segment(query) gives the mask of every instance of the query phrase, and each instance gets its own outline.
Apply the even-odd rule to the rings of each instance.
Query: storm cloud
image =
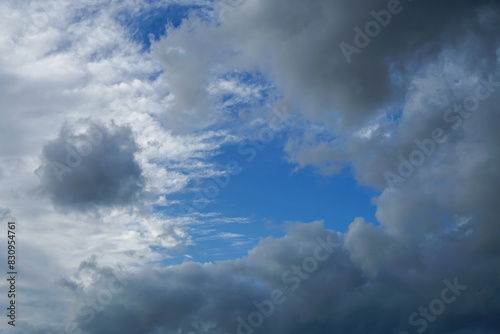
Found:
[[[80,266],[80,271],[89,271],[92,275],[94,284],[78,290],[73,322],[66,324],[90,333],[284,333],[397,333],[495,333],[500,323],[496,316],[500,310],[500,302],[498,286],[500,259],[485,252],[476,253],[472,250],[475,236],[467,237],[464,230],[454,231],[433,240],[421,241],[395,238],[382,229],[368,225],[360,218],[352,223],[348,233],[344,235],[325,229],[320,221],[304,224],[298,223],[290,226],[284,239],[266,238],[250,251],[247,257],[235,260],[204,264],[189,262],[163,269],[146,269],[133,275],[116,272],[91,260]],[[476,261],[477,255],[482,257],[481,264]]]
[[[155,45],[155,50],[164,62],[172,87],[184,109],[196,108],[201,112],[209,112],[211,108],[199,108],[200,103],[207,103],[207,87],[212,72],[252,69],[256,67],[271,78],[285,95],[310,118],[328,123],[332,127],[342,122],[342,126],[354,126],[396,103],[401,102],[412,79],[423,63],[435,60],[443,51],[474,45],[473,52],[484,61],[475,67],[486,70],[496,62],[497,31],[500,26],[496,1],[389,1],[385,0],[367,1],[338,1],[316,0],[307,2],[278,0],[274,1],[248,0],[238,2],[220,1],[234,6],[230,12],[226,12],[217,25],[193,18],[176,29],[170,29],[168,35]],[[359,51],[347,58],[341,47],[343,41]],[[379,28],[376,34],[365,31],[371,27],[370,22],[375,22]],[[379,23],[385,12],[387,22]],[[194,71],[196,75],[187,75]]]
[[[104,292],[109,281],[101,277],[99,268],[95,268],[95,283],[80,291],[74,318],[76,326],[91,333],[258,333],[406,333],[492,334],[498,331],[500,260],[498,223],[500,219],[497,193],[499,160],[498,133],[493,124],[498,124],[498,53],[499,5],[493,1],[401,1],[272,1],[246,0],[214,24],[193,17],[153,46],[166,66],[172,88],[179,98],[168,117],[179,117],[180,110],[189,110],[204,120],[211,111],[206,88],[214,71],[231,69],[246,70],[257,67],[273,80],[305,122],[303,136],[291,137],[285,149],[291,161],[301,167],[314,166],[327,174],[340,171],[344,165],[351,165],[359,182],[382,189],[376,198],[378,226],[356,217],[346,234],[324,230],[321,222],[294,225],[282,239],[265,238],[242,259],[205,264],[190,262],[162,269],[143,270],[132,276],[122,291],[92,311],[87,300]],[[394,11],[391,21],[364,47],[347,57],[340,47],[342,42],[356,46],[356,33],[378,17],[391,7]],[[411,175],[393,187],[388,186],[385,171],[397,171],[403,159],[414,161],[411,154],[422,156]],[[319,238],[341,244],[322,262],[314,257]],[[441,129],[446,138],[425,148],[418,144],[429,138],[435,129]],[[476,96],[479,104],[473,108],[466,99]],[[274,299],[273,312],[267,302]],[[186,68],[197,71],[192,77]],[[310,124],[322,124],[311,130]],[[418,148],[423,155],[413,153]]]
[[[21,154],[1,162],[0,180],[5,188],[13,190],[0,210],[3,220],[13,215],[34,222],[23,237],[35,245],[25,271],[32,274],[30,288],[38,287],[41,263],[49,263],[56,269],[47,270],[43,283],[58,293],[57,310],[40,311],[34,295],[24,306],[39,317],[31,324],[20,318],[18,330],[30,333],[61,333],[234,334],[272,333],[411,334],[497,334],[500,327],[500,199],[497,192],[500,187],[500,112],[500,3],[492,0],[369,0],[222,0],[198,7],[176,27],[166,23],[166,35],[151,40],[151,49],[142,53],[113,20],[127,7],[134,14],[136,1],[110,2],[108,7],[81,10],[91,20],[79,16],[68,36],[66,25],[41,31],[37,46],[23,45],[26,59],[14,54],[7,60],[22,69],[7,76],[5,109],[28,108],[5,116],[5,137],[20,136],[17,147],[5,145],[5,152]],[[226,150],[225,144],[245,143],[245,134],[266,126],[274,108],[281,103],[291,115],[279,141],[288,164],[280,172],[311,168],[323,177],[347,171],[358,183],[378,192],[372,198],[376,222],[349,211],[366,209],[362,203],[347,208],[310,201],[313,221],[327,210],[349,217],[343,234],[324,227],[323,221],[283,223],[288,226],[283,237],[262,237],[265,232],[244,257],[234,259],[235,243],[223,250],[231,260],[210,262],[213,248],[205,249],[198,244],[203,237],[218,244],[222,237],[241,237],[261,227],[254,216],[239,219],[254,224],[245,231],[221,231],[206,223],[224,214],[204,211],[181,215],[169,209],[203,184],[202,180],[224,175],[214,157]],[[65,123],[55,138],[49,119],[40,127],[34,114],[46,112],[62,123],[68,106],[79,108],[68,120],[91,112],[102,122],[117,118],[119,125],[87,121]],[[266,207],[251,204],[250,182],[239,184],[249,197],[240,197],[226,185],[218,190],[236,198],[212,199],[230,212],[238,205],[265,214]],[[39,179],[38,194],[50,199],[57,212],[51,212],[40,202],[27,219],[22,213],[31,188],[34,168]],[[98,207],[121,209],[103,215],[102,224],[89,232],[87,210]],[[31,120],[16,128],[12,126],[19,114]],[[208,256],[190,261],[197,246]],[[46,238],[55,246],[43,258]],[[18,192],[15,184],[22,180],[27,185]],[[293,184],[284,191],[303,191]],[[78,210],[78,221],[66,213]],[[20,99],[30,89],[31,99]],[[278,196],[270,186],[268,197]],[[342,187],[330,191],[342,194]],[[56,15],[61,20],[72,15]]]
[[[143,186],[142,172],[134,156],[138,149],[131,129],[124,126],[117,126],[113,124],[109,127],[99,124],[84,121],[78,128],[65,124],[62,128],[57,139],[51,141],[44,146],[42,156],[42,163],[36,172],[40,177],[41,184],[39,189],[42,194],[49,196],[54,204],[61,207],[70,207],[82,209],[95,206],[104,206],[123,205],[133,202],[141,193]]]
[[[380,188],[387,185],[384,172],[398,166],[398,154],[410,154],[416,139],[426,137],[442,120],[445,110],[474,91],[480,79],[494,73],[498,82],[497,49],[499,45],[500,16],[498,3],[494,1],[338,1],[316,0],[307,2],[278,0],[274,1],[248,0],[235,2],[221,1],[224,14],[215,24],[199,19],[186,20],[179,28],[169,30],[168,35],[152,46],[164,64],[175,99],[174,108],[165,114],[166,118],[206,118],[217,115],[216,106],[210,103],[209,85],[220,76],[233,71],[261,71],[290,104],[293,113],[302,117],[302,135],[291,136],[285,148],[289,161],[301,168],[311,166],[326,174],[333,174],[352,164],[361,183]],[[499,94],[495,93],[480,109],[489,109],[497,103]],[[347,57],[342,47],[345,43],[358,50]],[[192,115],[182,110],[197,110]],[[455,137],[464,135],[458,131]]]

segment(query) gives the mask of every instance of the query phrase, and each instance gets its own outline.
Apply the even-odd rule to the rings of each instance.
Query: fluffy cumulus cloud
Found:
[[[141,45],[123,23],[123,18],[160,10],[148,1],[85,1],[74,4],[60,0],[47,7],[40,2],[1,2],[0,41],[0,100],[0,154],[1,218],[19,220],[26,248],[23,266],[27,296],[24,310],[34,321],[23,320],[5,333],[304,333],[408,333],[498,334],[500,306],[500,202],[498,198],[500,158],[497,106],[500,102],[500,5],[494,0],[439,1],[421,0],[314,0],[162,1],[161,5],[191,6],[193,12],[175,24],[165,19],[166,32]],[[265,237],[242,258],[212,263],[186,262],[167,266],[166,261],[197,242],[192,235],[209,240],[230,239],[243,235],[202,228],[244,218],[219,218],[218,213],[170,214],[175,194],[184,195],[199,187],[200,181],[228,173],[211,160],[229,144],[239,143],[253,129],[265,126],[282,104],[294,115],[286,122],[286,141],[282,148],[292,168],[311,168],[323,175],[333,175],[348,167],[359,183],[377,189],[375,222],[354,218],[345,234],[327,229],[321,221],[290,224],[284,237]]]
[[[118,17],[126,14],[133,17],[161,6],[169,6],[170,2],[154,5],[140,1],[111,2],[89,1],[77,3],[62,1],[4,2],[0,4],[1,20],[0,55],[0,106],[2,115],[0,125],[0,186],[2,190],[0,215],[4,221],[17,221],[19,233],[23,235],[25,261],[19,263],[19,271],[24,272],[23,287],[26,292],[23,307],[26,317],[32,321],[29,327],[20,330],[24,333],[39,332],[46,333],[46,326],[55,322],[63,322],[68,313],[68,295],[53,283],[55,278],[72,274],[80,262],[92,255],[107,265],[119,263],[131,267],[160,262],[184,252],[185,246],[191,244],[190,225],[202,224],[196,217],[172,217],[156,208],[171,205],[164,195],[184,190],[190,182],[221,174],[220,166],[210,161],[223,144],[235,140],[223,130],[181,134],[163,126],[157,115],[171,108],[171,97],[162,73],[162,65],[136,41]],[[16,330],[2,321],[0,330]],[[194,2],[180,4],[189,7],[201,4]],[[7,288],[7,281],[0,283],[1,289]]]
[[[326,1],[298,2],[246,0],[233,8],[220,4],[226,11],[216,24],[193,18],[152,46],[175,77],[192,80],[189,84],[173,80],[171,84],[179,99],[173,102],[185,109],[187,103],[203,103],[187,108],[199,112],[210,112],[208,82],[231,70],[250,71],[256,68],[271,79],[307,125],[302,136],[292,137],[286,147],[290,160],[303,167],[315,166],[327,173],[338,171],[346,164],[351,164],[359,181],[383,189],[381,195],[375,199],[380,226],[374,226],[360,218],[352,222],[347,233],[340,237],[341,245],[331,257],[310,274],[294,274],[302,286],[293,291],[294,284],[285,273],[294,264],[308,266],[304,259],[314,253],[317,236],[334,235],[317,224],[301,225],[290,231],[284,239],[263,241],[243,259],[214,264],[186,263],[180,266],[140,274],[91,321],[80,313],[76,320],[79,326],[91,332],[127,330],[114,327],[125,313],[134,319],[135,330],[153,333],[194,332],[233,332],[270,331],[283,333],[298,332],[392,333],[409,332],[450,333],[494,333],[499,325],[494,316],[499,307],[496,299],[499,281],[498,232],[498,203],[494,194],[498,186],[497,112],[499,79],[498,64],[498,5],[491,1],[439,2],[404,2],[390,1],[354,2]],[[281,288],[288,301],[275,306],[275,312],[260,325],[259,315],[250,316],[258,307],[253,303],[271,299],[272,290]],[[128,294],[149,296],[158,289],[156,302],[144,297],[144,305]],[[196,70],[196,76],[187,76],[184,66]],[[92,293],[97,293],[101,287],[97,283]]]
[[[130,128],[114,126],[110,129],[96,124],[88,124],[86,131],[81,134],[75,134],[69,126],[64,126],[58,138],[44,146],[43,153],[43,163],[37,170],[41,178],[41,192],[50,196],[54,204],[61,206],[74,206],[84,208],[95,205],[124,205],[136,200],[143,187],[142,172],[134,156],[137,150],[137,146]]]
[[[221,2],[218,9],[225,14],[217,18],[219,24],[212,24],[200,19],[193,19],[176,29],[171,29],[167,37],[153,46],[172,76],[190,80],[189,86],[174,80],[170,83],[180,96],[196,96],[191,103],[205,103],[199,110],[209,113],[207,85],[216,76],[233,70],[248,71],[257,69],[276,85],[285,99],[293,102],[295,112],[305,117],[306,125],[304,136],[291,138],[287,148],[289,159],[301,167],[312,165],[327,173],[339,172],[344,165],[355,164],[361,182],[379,187],[385,186],[384,172],[398,163],[396,153],[410,153],[415,138],[429,136],[427,132],[438,126],[444,112],[452,103],[474,91],[473,82],[496,71],[499,21],[497,4],[493,1],[432,2],[428,1],[311,1],[306,4],[300,1],[268,1],[249,0],[236,2]],[[321,125],[315,135],[310,133],[309,123]],[[187,73],[183,67],[196,68],[196,77]],[[495,97],[486,102],[494,106]]]
[[[461,231],[454,231],[426,241],[402,240],[366,225],[361,218],[353,222],[346,236],[323,228],[323,222],[299,223],[290,226],[285,237],[280,239],[268,238],[263,240],[242,259],[204,264],[189,262],[163,269],[146,270],[132,275],[116,272],[91,260],[82,263],[80,271],[89,271],[93,277],[93,284],[85,288],[76,285],[73,290],[76,296],[74,319],[65,325],[69,328],[79,328],[88,333],[250,333],[266,332],[287,333],[322,333],[326,332],[361,333],[496,333],[499,323],[496,315],[500,308],[498,294],[499,258],[487,252],[481,252],[482,264],[475,261],[478,252],[472,252],[474,241],[463,237]]]

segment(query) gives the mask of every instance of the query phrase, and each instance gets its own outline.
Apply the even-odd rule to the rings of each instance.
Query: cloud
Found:
[[[0,3],[5,20],[0,20],[2,56],[0,102],[2,107],[0,177],[4,220],[11,214],[22,222],[26,256],[22,263],[31,300],[22,307],[33,322],[22,333],[50,332],[71,310],[75,324],[91,333],[237,333],[238,317],[246,320],[256,309],[254,303],[270,299],[273,289],[282,289],[287,299],[257,330],[280,333],[387,333],[414,332],[426,323],[426,333],[469,334],[497,332],[499,269],[499,171],[498,88],[474,112],[456,111],[453,105],[474,94],[491,73],[496,86],[498,80],[498,3],[494,1],[401,1],[403,10],[348,62],[339,46],[342,41],[354,45],[355,29],[375,20],[372,13],[387,9],[389,1],[245,0],[221,17],[203,9],[204,16],[191,16],[152,45],[150,54],[129,38],[116,13],[146,3],[134,1],[103,3],[94,1],[53,8],[52,19],[24,36],[25,18],[31,18],[38,5]],[[169,194],[187,191],[194,181],[224,173],[211,160],[226,143],[239,141],[228,121],[237,118],[243,126],[252,127],[279,98],[296,114],[285,150],[289,160],[300,168],[311,166],[329,175],[351,165],[357,181],[381,189],[375,200],[379,225],[357,218],[344,236],[324,229],[320,222],[294,225],[283,239],[264,238],[245,258],[213,264],[189,262],[164,268],[138,269],[145,266],[164,266],[173,248],[194,243],[201,230],[187,227],[202,223],[231,222],[231,218],[194,216],[166,217],[153,210],[169,208]],[[314,255],[318,237],[335,239],[343,244],[294,291],[282,276]],[[419,308],[439,305],[442,288],[456,279],[468,288],[432,322],[421,315]],[[405,181],[389,189],[384,172],[394,171],[419,148],[426,159]],[[415,143],[431,137],[435,128],[446,129],[446,139],[428,155]],[[103,293],[115,279],[114,274],[128,283],[109,301]],[[215,229],[206,237],[223,239],[234,244],[248,239]],[[137,271],[132,276],[110,268],[120,262]],[[92,321],[88,321],[89,312],[89,298],[99,302]],[[244,104],[246,110],[233,114],[227,106]],[[69,295],[75,293],[75,309],[66,308]],[[56,273],[65,276],[58,281],[66,293],[51,281]],[[413,326],[408,319],[416,311],[420,325]],[[30,194],[37,183],[43,199]],[[105,208],[95,215],[87,215],[92,207]],[[78,262],[100,253],[79,269]],[[58,135],[52,125],[66,123]],[[86,116],[97,122],[76,122]],[[446,112],[454,121],[442,119]],[[42,276],[44,292],[38,290]],[[244,216],[233,221],[249,222]]]
[[[202,67],[203,80],[191,82],[190,87],[202,90],[212,71],[257,68],[272,81],[302,120],[293,124],[285,150],[289,161],[301,168],[311,166],[326,174],[336,173],[350,165],[358,182],[377,188],[382,192],[374,201],[377,206],[377,219],[392,235],[406,235],[411,232],[429,236],[444,230],[457,228],[470,218],[481,223],[467,231],[479,235],[476,248],[496,249],[498,212],[494,194],[499,184],[495,169],[499,165],[498,132],[492,124],[498,124],[497,106],[500,101],[499,84],[498,47],[499,5],[493,1],[434,2],[386,1],[311,1],[306,4],[299,1],[271,1],[250,0],[241,2],[214,24],[195,19],[188,20],[157,43],[159,53],[168,60],[167,48],[182,45],[183,54],[174,58],[176,62],[195,62]],[[391,22],[381,29],[360,52],[353,54],[349,64],[340,47],[342,41],[355,46],[356,27],[364,30],[390,7],[399,3],[398,14],[391,14]],[[397,172],[403,159],[414,161],[413,172],[394,187],[389,186],[386,172]],[[445,138],[441,143],[435,142],[432,154],[420,148],[436,129],[442,130]],[[370,267],[379,268],[377,252]],[[365,254],[360,246],[352,252]],[[363,235],[365,228],[352,228]],[[437,219],[426,219],[430,213]],[[368,235],[378,240],[381,236]],[[200,45],[204,51],[198,54]]]
[[[178,28],[169,30],[167,36],[152,45],[172,79],[168,82],[175,97],[174,108],[164,117],[174,117],[178,109],[197,110],[196,116],[204,119],[218,115],[207,91],[220,75],[233,71],[257,70],[273,84],[284,99],[292,104],[294,112],[303,117],[302,136],[293,136],[287,148],[289,161],[301,167],[312,166],[327,174],[335,173],[350,164],[355,166],[359,182],[380,188],[385,185],[384,172],[392,167],[393,153],[406,151],[416,137],[427,135],[427,131],[433,129],[443,108],[464,93],[469,82],[480,73],[485,74],[492,73],[496,67],[497,48],[499,43],[495,28],[499,26],[498,4],[493,1],[432,2],[426,1],[335,1],[317,0],[307,2],[278,0],[274,1],[248,0],[239,2],[221,18],[216,17],[217,24],[194,18],[187,20]],[[381,31],[374,37],[364,36],[371,41],[351,57],[352,61],[348,63],[340,47],[342,42],[355,46],[356,26],[363,31],[371,22],[378,24]],[[316,138],[307,137],[311,126],[320,123],[324,131]],[[395,10],[385,28],[377,22],[390,8]],[[353,132],[364,135],[352,136]]]
[[[249,329],[239,328],[242,318],[248,324],[261,322],[259,326],[248,327],[254,332],[299,333],[306,331],[310,333],[338,332],[345,333],[387,333],[414,332],[425,327],[426,333],[494,333],[499,324],[496,315],[500,308],[498,296],[499,263],[497,257],[483,253],[483,264],[476,263],[468,248],[470,242],[460,230],[451,235],[419,243],[409,240],[401,241],[379,227],[370,226],[362,220],[355,220],[345,236],[323,228],[323,222],[290,225],[285,238],[265,238],[242,259],[203,264],[192,262],[161,269],[147,269],[131,275],[104,267],[93,261],[82,263],[79,269],[85,268],[92,276],[92,284],[77,293],[74,323],[81,329],[91,333],[249,333]],[[269,306],[273,289],[283,292],[276,300],[280,303]],[[113,281],[117,291],[108,299],[104,298]],[[439,308],[441,298],[446,301],[444,314]],[[418,308],[426,308],[431,322]],[[263,321],[254,313],[252,321],[252,312],[261,312]],[[462,245],[457,243],[451,238],[462,238]],[[374,265],[381,270],[376,273],[371,270]]]
[[[387,9],[388,2],[276,1],[246,0],[214,24],[193,16],[151,46],[164,65],[174,99],[172,108],[163,113],[165,119],[188,123],[198,117],[202,128],[217,118],[216,104],[209,94],[223,75],[234,71],[260,71],[273,83],[304,121],[293,124],[301,135],[292,137],[285,148],[290,161],[301,167],[313,166],[328,174],[337,172],[350,163],[359,182],[379,188],[382,193],[376,198],[378,226],[356,217],[345,236],[325,229],[320,222],[294,225],[282,239],[265,238],[242,259],[206,264],[188,262],[167,268],[139,270],[129,281],[127,286],[89,320],[88,314],[75,310],[74,320],[79,327],[91,333],[107,332],[186,333],[237,333],[240,317],[248,322],[248,316],[257,310],[254,303],[270,299],[273,289],[282,289],[287,299],[259,327],[257,331],[283,333],[410,333],[419,330],[429,333],[495,333],[500,325],[496,319],[499,310],[498,205],[498,132],[492,124],[498,124],[498,94],[491,94],[477,111],[458,118],[461,122],[457,129],[449,129],[454,123],[443,120],[443,114],[457,102],[474,93],[482,79],[497,70],[498,26],[498,6],[494,1],[434,2],[401,2],[403,9],[359,54],[353,54],[349,64],[339,45],[344,41],[354,45],[355,27],[363,27],[375,17],[369,12]],[[416,148],[415,140],[427,139],[438,126],[447,131],[447,138],[405,182],[389,190],[383,172],[398,170],[400,156],[408,158]],[[305,259],[314,255],[318,237],[332,238],[342,245],[307,278],[284,282],[282,277],[292,266],[304,264]],[[93,283],[78,295],[76,305],[98,295],[110,282],[101,276],[102,267],[95,266]],[[463,292],[456,290],[455,301],[445,304],[442,293],[449,284],[467,286]],[[442,313],[435,309],[441,302],[447,309]],[[294,292],[291,288],[297,281],[301,284]],[[242,84],[235,79],[233,86]]]
[[[0,219],[3,221],[9,220],[10,221],[15,221],[14,217],[11,214],[11,210],[6,208],[1,208],[0,206]]]
[[[119,127],[113,124],[108,128],[102,125],[89,122],[83,125],[83,132],[78,132],[75,128],[68,125],[63,126],[58,137],[44,146],[42,156],[42,163],[36,172],[40,177],[40,190],[42,194],[48,195],[56,206],[65,207],[71,207],[83,209],[94,206],[101,206],[124,205],[136,201],[144,186],[142,171],[135,159],[135,155],[138,149],[131,129],[123,126]]]

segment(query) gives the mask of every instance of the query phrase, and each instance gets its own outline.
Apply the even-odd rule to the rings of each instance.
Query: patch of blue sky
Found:
[[[168,200],[181,201],[184,205],[175,205],[155,208],[169,215],[191,215],[204,223],[193,230],[195,245],[188,248],[187,252],[194,260],[203,262],[236,258],[243,256],[262,238],[269,236],[280,237],[284,234],[283,223],[288,222],[310,222],[324,219],[326,228],[346,233],[348,225],[359,215],[378,226],[375,215],[376,208],[370,201],[378,194],[375,190],[358,186],[350,169],[345,167],[340,174],[332,176],[323,176],[318,174],[310,167],[293,172],[295,166],[287,162],[284,158],[283,148],[287,139],[285,133],[274,133],[274,138],[268,143],[253,143],[247,142],[226,145],[210,160],[222,168],[230,161],[236,161],[242,171],[237,175],[231,175],[228,183],[222,178],[217,188],[209,190],[214,196],[203,195],[209,184],[214,185],[213,180],[202,177],[193,180],[182,192],[168,196]],[[244,98],[235,92],[229,92],[221,89],[217,92],[227,112],[236,114],[247,109],[253,112],[260,107],[267,105],[279,96],[274,87],[260,72],[241,71],[223,74],[218,79],[234,83],[230,87],[257,87],[258,94],[250,94]],[[320,125],[316,134],[317,140],[334,140],[330,133],[322,131]],[[221,238],[220,234],[242,237]],[[183,260],[181,253],[175,261]],[[243,220],[233,219],[243,216]]]
[[[179,264],[185,261],[208,262],[222,261],[230,259],[240,258],[246,256],[251,249],[255,246],[262,237],[255,232],[250,231],[245,235],[229,232],[228,231],[237,229],[235,225],[249,225],[240,222],[236,219],[232,222],[219,215],[207,215],[205,224],[199,224],[194,227],[188,226],[190,237],[190,245],[186,247],[177,247],[173,249],[168,249],[156,246],[150,246],[150,249],[154,252],[165,256],[157,264],[164,266]],[[217,224],[217,219],[223,220]]]
[[[209,262],[222,261],[230,259],[242,258],[247,255],[249,250],[253,248],[258,241],[257,237],[249,242],[245,241],[244,245],[239,244],[239,238],[226,239],[219,236],[219,234],[215,233],[212,238],[205,240],[195,240],[195,246],[187,248],[187,254],[195,261],[204,263],[205,262]]]
[[[164,71],[163,70],[159,70],[154,72],[149,75],[148,80],[152,81],[156,81]]]
[[[255,155],[240,153],[252,146],[242,148],[237,145],[227,146],[223,153],[215,158],[222,165],[235,160],[242,169],[238,175],[231,176],[229,182],[216,191],[217,195],[211,198],[197,212],[206,216],[206,229],[215,229],[217,233],[230,233],[245,236],[246,242],[236,244],[230,240],[219,240],[215,239],[202,241],[195,247],[189,247],[189,254],[198,256],[197,260],[205,259],[228,259],[245,255],[260,239],[268,236],[281,237],[284,233],[283,226],[284,222],[310,222],[323,219],[327,228],[346,233],[348,225],[359,215],[378,226],[375,216],[376,207],[370,201],[379,194],[374,189],[358,186],[349,168],[345,168],[341,173],[333,176],[322,176],[308,168],[293,172],[294,166],[284,160],[283,146],[285,138],[277,135],[275,139],[261,149],[254,148]],[[223,217],[247,217],[248,223],[224,222]],[[221,213],[220,224],[211,223],[210,213]],[[192,206],[193,194],[186,193],[180,196]],[[203,189],[211,180],[202,180],[198,197],[203,198]],[[219,255],[214,258],[209,252],[207,246]]]
[[[166,26],[169,25],[177,28],[181,24],[183,19],[187,18],[193,11],[198,10],[203,7],[197,6],[188,6],[176,4],[172,4],[154,5],[154,1],[149,1],[152,5],[135,12],[124,10],[118,13],[117,18],[118,22],[127,29],[130,34],[132,40],[142,45],[145,50],[149,50],[151,45],[150,36],[154,36],[154,40],[159,40],[160,37],[165,36],[166,32]]]
[[[219,157],[219,159],[233,159],[240,162],[243,169],[240,175],[233,177],[229,185],[221,192],[216,201],[208,205],[221,213],[223,209],[230,215],[238,214],[244,216],[251,217],[257,224],[264,225],[263,222],[271,222],[275,224],[280,224],[286,221],[293,221],[310,222],[316,220],[325,220],[325,225],[335,230],[345,232],[349,224],[358,215],[364,216],[368,220],[375,222],[375,207],[371,203],[371,199],[378,193],[368,188],[358,187],[352,175],[352,171],[347,168],[337,175],[331,176],[322,176],[308,168],[293,172],[294,166],[285,161],[283,152],[284,138],[278,138],[260,151],[256,149],[257,155],[253,161],[245,161],[250,155],[244,156],[239,153],[236,147]]]
[[[392,113],[390,112],[386,114],[387,119],[388,119],[393,122],[397,122],[402,118],[403,110],[401,107],[396,113]]]
[[[231,114],[236,114],[243,110],[260,108],[267,104],[271,98],[277,95],[276,87],[259,71],[233,71],[219,76],[217,80],[235,83],[240,90],[225,92],[220,93],[220,102],[223,112]]]

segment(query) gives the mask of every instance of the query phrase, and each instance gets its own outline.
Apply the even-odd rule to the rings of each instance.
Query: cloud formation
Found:
[[[287,333],[410,333],[495,333],[500,323],[496,316],[500,308],[498,285],[500,262],[497,256],[481,252],[483,263],[477,263],[469,248],[472,243],[460,230],[427,241],[403,240],[390,235],[387,231],[371,226],[360,218],[353,222],[346,236],[323,228],[323,221],[291,225],[283,239],[266,238],[250,251],[247,257],[235,260],[204,264],[189,262],[163,269],[149,269],[128,276],[92,262],[92,266],[81,265],[93,274],[93,284],[77,291],[74,325],[89,333],[253,333],[264,332]],[[118,291],[108,298],[111,283]]]
[[[57,310],[44,315],[36,297],[55,298],[55,293],[34,294],[25,309],[37,315],[35,324],[22,323],[24,333],[65,332],[62,323],[93,333],[236,333],[265,332],[288,333],[388,333],[493,334],[498,332],[500,261],[499,203],[500,133],[497,129],[500,79],[498,62],[500,17],[497,0],[437,1],[243,0],[220,16],[204,8],[201,15],[188,17],[179,27],[167,27],[167,35],[152,44],[150,54],[131,41],[116,17],[121,10],[134,10],[135,1],[103,3],[96,1],[54,8],[54,19],[24,36],[20,18],[34,13],[36,6],[0,4],[11,17],[0,21],[2,49],[11,50],[1,57],[0,102],[2,109],[15,111],[2,114],[0,183],[7,190],[0,213],[4,220],[12,214],[29,226],[22,237],[31,245],[24,269],[31,288],[38,286],[42,270],[44,286],[57,293]],[[163,268],[167,250],[193,244],[186,231],[212,239],[235,238],[241,235],[184,228],[209,221],[210,214],[167,218],[153,208],[170,208],[169,194],[188,191],[193,182],[224,173],[208,160],[219,153],[223,144],[240,141],[228,120],[239,119],[239,130],[264,124],[276,100],[291,107],[297,119],[289,124],[285,149],[289,161],[299,168],[312,167],[328,175],[350,166],[358,182],[381,190],[374,200],[379,226],[356,217],[345,234],[324,229],[320,222],[292,226],[283,239],[264,238],[245,258],[215,263],[188,262]],[[107,207],[98,218],[104,223],[89,230],[85,208]],[[56,212],[42,200],[30,198],[30,192],[40,180],[39,190],[60,210]],[[67,296],[52,285],[52,272],[60,273]],[[136,272],[132,276],[106,266],[128,263]],[[330,255],[317,238],[341,243]],[[404,179],[390,185],[387,179],[388,171]],[[250,110],[224,108],[244,101]],[[65,308],[69,294],[74,294],[74,310]],[[74,120],[92,116],[98,123],[79,123]],[[51,124],[65,124],[55,138]],[[50,254],[42,252],[48,241],[55,241]],[[101,249],[107,250],[98,256],[76,265]],[[347,56],[344,42],[357,50]],[[51,263],[50,272],[41,265]]]
[[[233,9],[225,11],[216,25],[201,19],[192,18],[176,29],[170,29],[166,37],[154,44],[153,48],[173,78],[170,82],[177,106],[182,110],[198,110],[197,117],[206,118],[214,114],[213,102],[209,101],[208,87],[218,76],[231,71],[251,71],[257,69],[274,84],[285,100],[290,101],[294,112],[303,117],[303,136],[292,136],[286,148],[290,161],[301,167],[312,166],[327,174],[335,173],[350,164],[355,166],[359,182],[381,188],[387,184],[383,173],[397,164],[397,152],[409,154],[415,138],[427,136],[448,106],[468,92],[471,83],[495,71],[497,67],[498,29],[500,22],[497,3],[493,1],[463,1],[459,3],[448,1],[334,1],[316,0],[307,2],[278,0],[274,1],[248,0],[237,2]],[[366,45],[353,54],[349,64],[340,46],[343,42],[353,46],[360,44],[362,39]],[[374,24],[380,28],[379,34],[366,33]],[[174,117],[178,108],[174,107],[168,117]],[[381,23],[381,17],[389,13],[393,13]],[[188,107],[186,101],[199,105]],[[315,130],[311,130],[311,125],[321,125]],[[487,103],[495,104],[496,97]]]
[[[123,205],[136,201],[144,186],[142,171],[134,156],[138,149],[134,136],[130,128],[113,124],[109,127],[89,122],[83,124],[83,131],[79,132],[73,127],[64,124],[58,137],[44,146],[42,156],[42,164],[36,171],[41,180],[40,191],[44,194],[48,195],[56,206],[83,208],[102,205],[102,206]]]
[[[304,119],[304,135],[290,138],[286,149],[290,159],[301,167],[314,166],[327,173],[338,172],[345,164],[351,164],[358,180],[383,190],[376,199],[378,227],[356,218],[345,235],[325,230],[319,222],[292,227],[283,239],[264,239],[245,258],[213,264],[186,263],[176,266],[139,272],[120,293],[89,321],[81,313],[75,312],[78,326],[90,332],[204,333],[251,333],[239,318],[251,324],[250,314],[277,289],[285,290],[287,301],[275,307],[275,312],[254,331],[285,333],[311,332],[372,333],[495,333],[500,325],[495,316],[499,310],[498,201],[494,195],[499,184],[497,168],[499,164],[498,133],[492,124],[498,124],[497,95],[498,5],[492,1],[400,2],[401,8],[377,36],[348,62],[339,45],[344,42],[356,45],[356,33],[377,15],[395,5],[395,1],[348,2],[334,1],[271,1],[247,0],[215,24],[192,17],[153,46],[174,77],[170,84],[177,101],[170,117],[187,109],[202,119],[208,119],[212,110],[207,89],[214,73],[257,68],[269,77]],[[409,160],[416,147],[425,152],[418,144],[439,127],[447,136],[405,182],[389,190],[384,173],[398,169],[402,157]],[[283,275],[294,265],[301,265],[314,251],[320,236],[333,238],[343,244],[310,275],[295,273],[301,286],[292,292],[293,281],[283,282]],[[490,89],[490,94],[471,112],[464,98]],[[97,278],[80,300],[101,290],[104,283]]]

